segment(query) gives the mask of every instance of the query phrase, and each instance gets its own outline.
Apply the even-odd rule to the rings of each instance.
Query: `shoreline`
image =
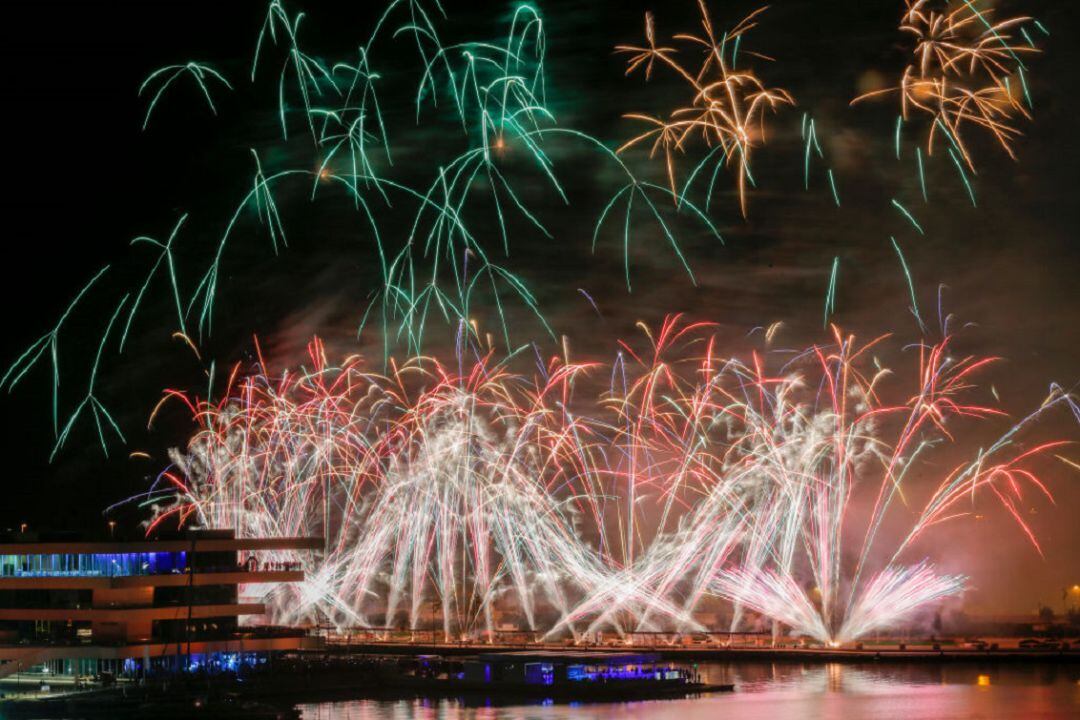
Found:
[[[452,645],[407,643],[354,643],[347,645],[330,643],[324,651],[310,651],[312,655],[336,655],[403,656],[438,655],[450,657],[502,651],[544,650],[555,653],[588,650],[599,652],[654,652],[671,661],[748,661],[831,663],[837,662],[858,663],[896,662],[901,663],[952,662],[1080,663],[1080,648],[1061,650],[1040,649],[1034,650],[1009,648],[994,650],[961,649],[944,646],[939,650],[918,647],[901,650],[894,646],[869,647],[862,649],[836,648],[731,647],[722,648],[637,645],[621,645],[616,647],[552,646],[532,644],[456,644]]]
[[[537,701],[536,692],[523,693],[514,686],[473,687],[425,682],[387,682],[377,666],[396,665],[403,658],[430,655],[452,658],[500,650],[537,649],[536,645],[435,645],[368,643],[360,645],[329,645],[325,651],[306,651],[298,655],[302,667],[236,681],[203,676],[143,686],[134,685],[63,693],[50,696],[8,698],[0,703],[0,717],[21,718],[136,718],[153,711],[160,719],[214,717],[253,720],[295,717],[298,705],[370,699],[374,700],[458,698],[467,705],[513,705]],[[1080,650],[1025,650],[921,649],[903,650],[875,647],[863,649],[787,648],[756,648],[648,647],[667,661],[686,664],[701,662],[813,664],[892,665],[1080,665]],[[709,685],[698,682],[691,688],[636,688],[623,692],[576,695],[552,693],[549,701],[595,703],[702,696],[739,690],[737,685]],[[545,651],[554,654],[580,652],[581,647],[548,647]],[[597,654],[604,650],[635,651],[640,647],[594,648]]]

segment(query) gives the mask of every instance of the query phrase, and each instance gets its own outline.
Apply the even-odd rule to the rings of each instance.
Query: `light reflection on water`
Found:
[[[698,669],[707,683],[736,683],[737,692],[684,699],[612,703],[499,705],[451,700],[370,700],[302,706],[304,720],[557,720],[585,718],[628,720],[782,720],[919,720],[926,717],[936,720],[1051,720],[1080,718],[1080,665],[1031,665],[923,664],[855,666],[843,664],[749,663],[701,663]]]

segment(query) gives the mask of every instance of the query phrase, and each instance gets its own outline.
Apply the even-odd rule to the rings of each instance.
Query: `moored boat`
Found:
[[[661,659],[658,654],[647,653],[553,651],[484,653],[474,658],[447,660],[432,656],[417,659],[414,665],[387,679],[386,690],[411,692],[420,695],[481,695],[493,697],[522,697],[544,699],[614,700],[668,697],[734,690],[734,685],[703,683],[692,670]]]

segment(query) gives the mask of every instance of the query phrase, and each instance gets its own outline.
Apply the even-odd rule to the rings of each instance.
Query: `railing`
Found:
[[[206,641],[224,641],[254,639],[269,639],[307,637],[309,633],[305,629],[280,626],[252,626],[226,633],[210,631],[200,632],[192,632],[190,639],[195,642]],[[72,638],[23,638],[6,646],[10,648],[64,648],[91,645],[99,647],[122,647],[133,644],[126,639],[103,639],[70,637]],[[139,640],[134,644],[155,643],[177,643],[177,638],[150,637]]]
[[[285,638],[296,637],[304,637],[310,634],[306,629],[283,626],[249,626],[247,627],[242,627],[238,634],[240,638],[261,639]]]
[[[77,570],[14,568],[6,565],[0,573],[0,579],[9,578],[104,578],[158,576],[182,574],[186,575],[192,573],[192,568],[186,566],[166,568],[135,567],[119,564],[100,567],[89,567]],[[209,574],[258,572],[260,573],[281,572],[299,572],[303,569],[300,563],[265,563],[261,565],[249,566],[245,564],[195,567],[193,572],[198,575]]]

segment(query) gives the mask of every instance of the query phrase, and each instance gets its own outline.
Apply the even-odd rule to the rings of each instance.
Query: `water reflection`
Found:
[[[789,687],[812,691],[849,692],[869,692],[893,689],[899,685],[980,685],[979,676],[987,676],[987,685],[1052,686],[1074,684],[1080,677],[1080,666],[1064,664],[920,663],[857,665],[838,663],[821,664],[777,663],[748,664],[744,663],[716,664],[702,664],[699,669],[706,681],[736,683],[741,691],[775,690]]]
[[[866,665],[778,663],[703,663],[697,668],[707,682],[736,683],[737,693],[673,700],[624,703],[504,704],[487,700],[370,700],[302,706],[303,720],[567,720],[581,718],[640,720],[844,720],[855,718],[892,720],[1001,718],[1007,720],[1054,720],[1080,717],[1080,665],[884,664]]]

